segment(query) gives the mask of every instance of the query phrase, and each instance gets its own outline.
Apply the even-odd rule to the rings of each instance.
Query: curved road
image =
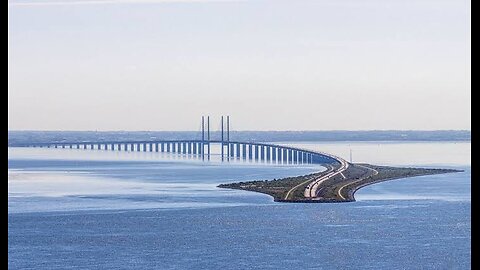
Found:
[[[331,155],[330,156],[335,159],[340,163],[340,167],[318,178],[313,181],[308,185],[307,186],[304,192],[304,196],[307,198],[317,198],[317,191],[321,183],[333,177],[338,174],[340,174],[344,171],[348,169],[349,165],[349,163],[345,160],[341,158]]]
[[[373,175],[369,175],[365,177],[361,178],[358,180],[353,182],[347,183],[339,188],[337,192],[338,196],[342,198],[342,199],[346,199],[345,198],[341,193],[342,189],[349,185],[359,182],[367,178],[378,174],[379,172],[376,170],[372,168],[367,167],[362,165],[356,164],[356,166],[362,167],[367,169],[373,171]]]

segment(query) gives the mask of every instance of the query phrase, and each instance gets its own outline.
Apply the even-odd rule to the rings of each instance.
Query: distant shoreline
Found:
[[[434,131],[390,130],[349,131],[332,131],[230,131],[230,140],[253,142],[352,142],[471,142],[471,130],[438,130]],[[8,133],[8,145],[27,143],[60,142],[65,141],[89,141],[148,140],[156,140],[160,139],[165,140],[201,139],[201,132],[197,131],[20,131],[10,130]],[[219,140],[221,136],[219,131],[211,131],[211,140]]]

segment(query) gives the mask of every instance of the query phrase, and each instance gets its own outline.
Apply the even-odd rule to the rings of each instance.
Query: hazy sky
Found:
[[[219,116],[230,114],[234,130],[276,130],[471,129],[470,60],[470,3],[466,1],[370,0],[263,1],[259,0],[231,1],[187,1],[97,0],[45,1],[9,1],[9,101],[9,129],[52,130],[195,130],[199,128],[201,115],[211,115],[213,128],[218,128]]]

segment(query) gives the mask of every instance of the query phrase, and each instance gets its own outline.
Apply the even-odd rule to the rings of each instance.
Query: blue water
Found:
[[[376,164],[395,164],[394,154],[403,154],[398,160],[398,165],[408,165],[403,161],[419,159],[430,162],[410,164],[434,167],[460,168],[466,171],[459,173],[399,179],[366,187],[356,193],[357,202],[338,204],[300,204],[274,203],[270,196],[249,192],[220,189],[214,187],[219,183],[259,179],[269,179],[309,173],[323,168],[312,166],[296,167],[245,163],[225,165],[139,153],[84,152],[80,150],[46,149],[9,149],[8,261],[10,269],[289,269],[293,268],[316,269],[469,269],[471,256],[470,144],[402,144],[400,148],[391,143],[382,145],[381,157],[375,156]],[[341,155],[345,147],[354,149],[357,159],[378,148],[378,144],[323,144],[310,145],[311,149],[328,148],[330,152]],[[417,153],[418,146],[433,150]]]

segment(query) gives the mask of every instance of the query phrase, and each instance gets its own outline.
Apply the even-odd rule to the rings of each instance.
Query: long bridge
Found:
[[[323,165],[329,169],[327,174],[322,177],[313,180],[307,187],[305,191],[305,197],[316,198],[316,190],[320,183],[327,179],[343,172],[348,168],[349,163],[341,158],[327,153],[309,150],[296,147],[251,141],[250,142],[230,141],[230,125],[229,116],[226,117],[226,132],[224,132],[224,118],[222,115],[221,128],[221,140],[210,140],[210,120],[207,116],[207,126],[205,131],[205,117],[202,117],[202,140],[152,140],[132,141],[128,140],[120,141],[84,141],[76,142],[72,141],[68,142],[63,141],[20,143],[8,144],[12,147],[62,148],[136,152],[151,152],[172,153],[195,156],[204,160],[210,160],[212,153],[212,145],[218,145],[221,153],[215,154],[220,156],[221,161],[227,162],[233,160],[255,161],[264,162],[275,164],[316,164]]]

